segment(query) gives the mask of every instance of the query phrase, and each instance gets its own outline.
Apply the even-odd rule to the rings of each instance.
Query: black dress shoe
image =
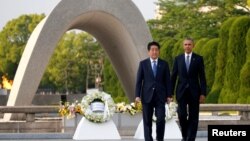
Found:
[[[191,138],[187,137],[188,138],[184,141],[195,141],[195,138]]]

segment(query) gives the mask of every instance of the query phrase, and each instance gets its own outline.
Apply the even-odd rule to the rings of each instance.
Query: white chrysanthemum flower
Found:
[[[115,104],[112,98],[109,94],[99,91],[97,92],[85,95],[82,100],[82,107],[84,112],[85,110],[85,115],[84,113],[85,118],[93,122],[101,123],[104,122],[108,121],[113,115],[116,109]],[[102,112],[98,112],[92,111],[91,106],[90,107],[91,103],[95,100],[98,100],[104,103],[104,111]]]

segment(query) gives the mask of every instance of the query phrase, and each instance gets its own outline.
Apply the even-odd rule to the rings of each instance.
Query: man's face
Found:
[[[155,59],[157,59],[159,56],[160,52],[158,47],[154,45],[152,45],[149,51],[148,52],[148,53],[150,57],[150,58]]]
[[[184,40],[183,45],[184,51],[189,54],[190,53],[191,53],[194,46],[193,42],[191,41],[193,40]]]

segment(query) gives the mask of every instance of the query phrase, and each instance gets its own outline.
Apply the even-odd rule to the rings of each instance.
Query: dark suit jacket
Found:
[[[202,56],[200,56],[194,53],[192,53],[191,61],[190,64],[189,68],[189,72],[188,73],[186,68],[185,61],[185,54],[180,55],[175,58],[172,75],[171,79],[173,88],[172,86],[173,93],[175,88],[177,77],[178,76],[177,86],[176,91],[176,98],[177,100],[181,98],[185,90],[185,88],[189,86],[191,93],[191,94],[193,98],[198,100],[200,95],[206,95],[206,81],[205,77],[204,64]]]
[[[167,97],[172,95],[171,90],[172,90],[171,86],[170,73],[168,64],[166,61],[159,59],[161,58],[158,59],[157,68],[157,72],[156,77],[154,77],[152,68],[150,58],[146,58],[148,59],[143,60],[140,62],[137,74],[136,87],[136,92],[135,90],[136,97],[141,97],[142,103],[149,103],[151,100],[153,96],[154,91],[159,95],[162,102],[166,102]]]

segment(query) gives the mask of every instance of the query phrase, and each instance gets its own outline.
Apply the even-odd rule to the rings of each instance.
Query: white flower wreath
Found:
[[[82,105],[84,113],[85,118],[92,122],[98,123],[102,123],[108,121],[113,115],[115,111],[115,104],[111,96],[108,94],[104,92],[98,91],[91,93],[83,97],[82,101]],[[90,104],[95,100],[97,99],[104,103],[104,112],[96,112],[92,111]]]
[[[165,107],[166,113],[165,111],[166,117],[165,116],[166,121],[167,121],[173,118],[176,114],[177,108],[177,104],[174,102],[170,102],[170,103],[165,105]],[[153,116],[153,120],[155,123],[157,119],[154,112]]]

